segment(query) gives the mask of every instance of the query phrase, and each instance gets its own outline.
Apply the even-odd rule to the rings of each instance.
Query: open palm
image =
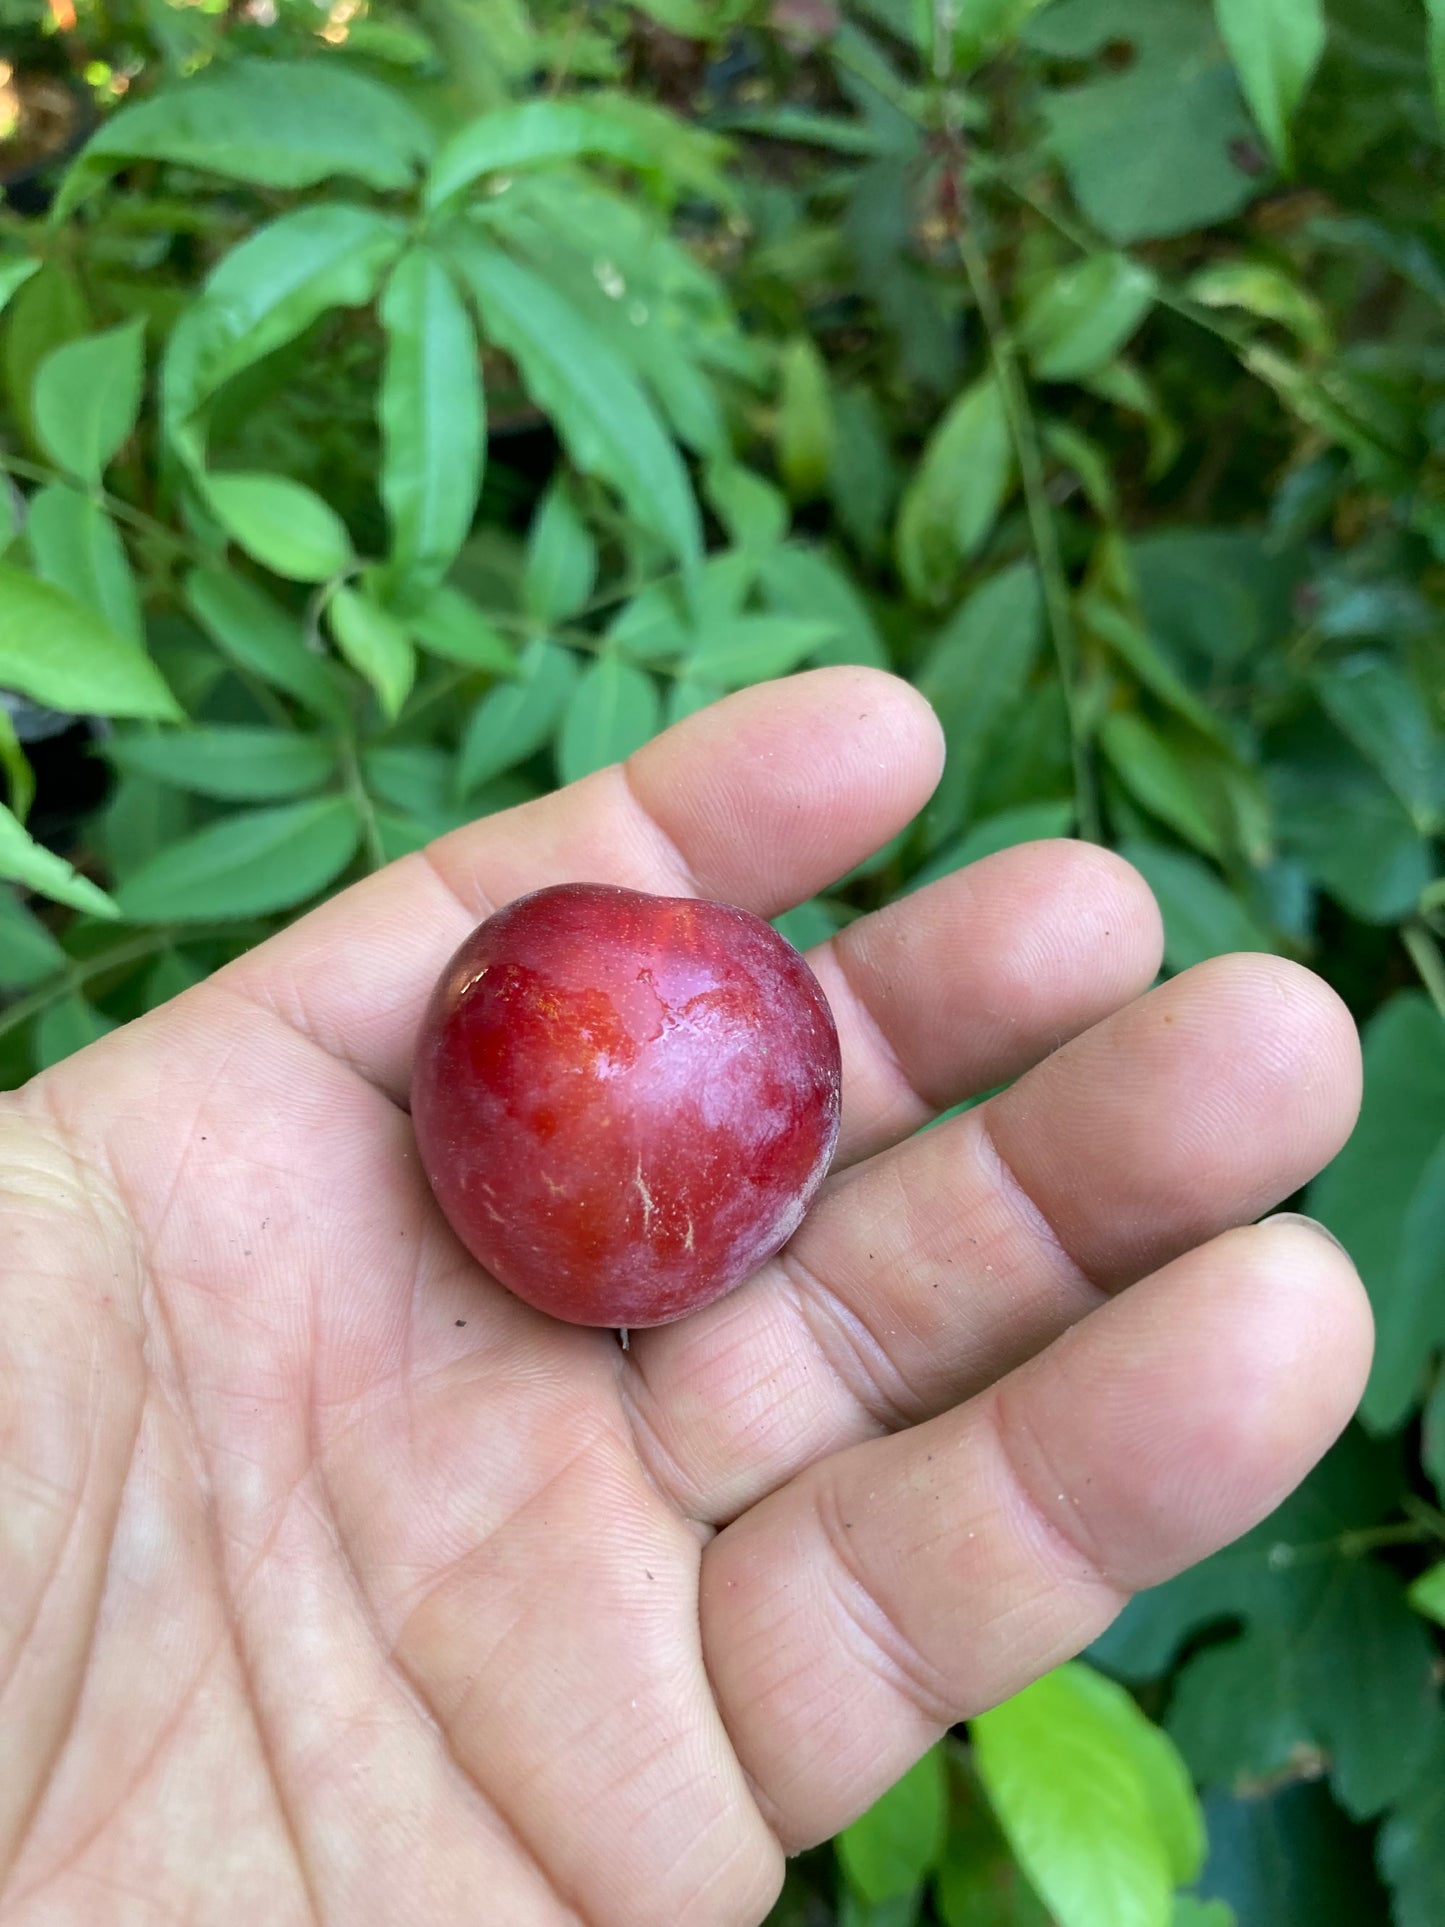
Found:
[[[837,1169],[789,1250],[728,1300],[620,1349],[613,1334],[556,1325],[495,1287],[456,1243],[426,1191],[405,1110],[411,1040],[433,977],[469,927],[506,899],[567,878],[722,897],[769,915],[825,886],[908,820],[938,775],[937,725],[907,688],[871,671],[829,670],[737,696],[571,791],[466,829],[346,893],[182,999],[73,1058],[0,1105],[0,1914],[7,1923],[475,1923],[496,1927],[753,1927],[777,1892],[783,1853],[830,1834],[870,1802],[946,1725],[1007,1695],[1096,1636],[1124,1601],[1254,1524],[1327,1448],[1362,1388],[1369,1318],[1348,1260],[1298,1222],[1244,1228],[1329,1159],[1353,1122],[1359,1069],[1349,1018],[1315,978],[1274,958],[1223,959],[1157,989],[1158,913],[1135,873],[1098,849],[1060,842],[1007,851],[854,925],[813,959],[843,1036],[845,1119]],[[920,1135],[935,1112],[1012,1079],[1006,1094]]]

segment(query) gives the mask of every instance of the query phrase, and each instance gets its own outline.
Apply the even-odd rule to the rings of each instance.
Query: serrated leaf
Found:
[[[550,739],[565,709],[579,673],[572,653],[545,639],[535,639],[527,644],[518,662],[515,680],[495,687],[481,699],[464,730],[459,753],[457,780],[459,794],[464,796],[480,784],[531,756]]]
[[[810,336],[794,337],[783,349],[777,431],[778,465],[790,496],[803,502],[824,493],[833,463],[836,433],[827,368]]]
[[[212,473],[207,482],[208,504],[223,528],[252,558],[281,577],[302,582],[322,582],[345,571],[352,558],[350,539],[342,520],[315,492],[290,478],[258,472]]]
[[[327,613],[331,631],[345,659],[374,689],[385,717],[396,719],[414,683],[416,664],[414,649],[403,627],[368,596],[347,586],[338,588],[328,604]]]
[[[189,792],[234,801],[269,801],[302,795],[323,785],[336,771],[335,747],[324,740],[283,729],[246,725],[215,724],[162,733],[116,732],[104,745],[108,759],[122,770],[146,775]]]
[[[649,146],[627,127],[574,101],[533,100],[491,111],[459,130],[439,151],[425,187],[425,205],[434,209],[487,174],[509,173],[586,156],[603,156],[641,167],[651,166],[655,158]]]
[[[44,924],[22,905],[14,890],[0,885],[0,992],[27,990],[63,969],[68,961],[64,952]]]
[[[1303,1751],[1324,1753],[1337,1799],[1356,1818],[1376,1813],[1410,1785],[1437,1718],[1431,1681],[1432,1645],[1426,1629],[1405,1605],[1403,1585],[1389,1569],[1357,1548],[1354,1535],[1396,1515],[1401,1477],[1398,1456],[1350,1435],[1275,1514],[1232,1546],[1169,1583],[1139,1595],[1093,1650],[1103,1665],[1137,1678],[1160,1674],[1198,1631],[1234,1622],[1244,1630],[1208,1643],[1177,1674],[1168,1727],[1199,1779],[1213,1785],[1273,1778],[1295,1765]]]
[[[595,583],[598,563],[597,546],[564,482],[559,479],[547,490],[530,526],[522,587],[522,603],[526,613],[541,622],[562,622],[577,614],[586,604]]]
[[[478,302],[485,334],[512,355],[533,398],[548,414],[578,469],[595,474],[616,488],[634,518],[688,568],[696,565],[701,556],[701,531],[697,505],[681,458],[632,372],[547,281],[493,248],[470,242],[457,248],[452,257]]]
[[[900,507],[896,535],[898,566],[911,593],[921,601],[941,602],[954,587],[963,564],[970,560],[988,535],[1014,483],[1014,458],[1002,393],[994,377],[988,376],[963,393],[952,406],[928,443]]]
[[[102,333],[85,336],[57,347],[41,364],[36,377],[32,403],[37,436],[48,455],[65,472],[88,484],[98,485],[108,464],[134,429],[141,402],[144,371],[144,323],[138,319]]]
[[[1407,992],[1392,999],[1366,1025],[1364,1035],[1365,1084],[1361,1117],[1352,1138],[1311,1188],[1307,1207],[1343,1241],[1359,1269],[1375,1310],[1378,1347],[1362,1410],[1366,1424],[1379,1431],[1393,1430],[1405,1419],[1418,1397],[1432,1333],[1438,1336],[1439,1306],[1420,1302],[1406,1239],[1406,1225],[1429,1217],[1428,1181],[1445,1145],[1445,1024],[1424,997]]]
[[[557,745],[557,764],[561,782],[569,783],[626,758],[657,734],[661,718],[661,703],[653,677],[610,651],[602,654],[579,678],[570,696]]]
[[[118,914],[115,904],[100,888],[76,872],[68,863],[32,838],[9,808],[0,803],[0,875],[38,893],[92,915],[111,918]]]
[[[947,1797],[945,1760],[942,1748],[933,1747],[863,1815],[837,1837],[836,1852],[849,1883],[866,1902],[878,1904],[912,1893],[938,1864],[945,1843]]]
[[[918,686],[934,707],[946,736],[948,753],[944,773],[923,817],[924,842],[930,851],[958,832],[969,815],[973,793],[1000,731],[1021,704],[1044,641],[1044,603],[1038,573],[1030,564],[1017,564],[985,582],[961,606],[928,648],[918,674]]]
[[[256,185],[278,188],[305,188],[338,176],[354,177],[381,191],[408,187],[432,143],[426,124],[397,93],[331,57],[290,62],[276,59],[238,59],[164,90],[108,116],[65,178],[54,217],[66,215],[103,177],[136,159],[160,160]]]
[[[1050,274],[1025,308],[1019,326],[1019,340],[1038,380],[1073,381],[1097,372],[1116,357],[1137,331],[1154,303],[1157,281],[1150,270],[1121,253],[1104,251],[1062,272]]]
[[[470,598],[449,584],[442,584],[409,605],[404,627],[428,652],[471,668],[509,676],[517,674],[517,651]]]
[[[104,509],[95,500],[62,482],[44,487],[29,500],[25,536],[38,574],[93,610],[113,632],[135,645],[142,641],[142,622],[139,595],[122,540]]]
[[[1174,1882],[1169,1841],[1161,1832],[1142,1769],[1133,1724],[1145,1718],[1119,1688],[1087,1680],[1087,1668],[1064,1666],[970,1724],[976,1763],[996,1815],[1034,1888],[1064,1927],[1168,1927]]]
[[[1278,948],[1245,905],[1226,887],[1215,871],[1199,859],[1161,845],[1129,839],[1120,846],[1120,853],[1140,871],[1156,898],[1163,916],[1165,937],[1164,958],[1169,971],[1181,972],[1209,958],[1239,951],[1271,951]]]
[[[172,333],[162,372],[163,407],[174,439],[185,421],[226,381],[301,334],[318,316],[337,306],[358,307],[372,300],[386,267],[404,245],[406,229],[399,219],[376,210],[337,202],[296,209],[265,225],[224,256],[208,278],[200,296]]]
[[[94,611],[65,591],[11,566],[0,563],[0,687],[12,688],[47,706],[74,713],[170,720],[180,717],[178,707],[153,663],[135,644],[115,632]]]
[[[1290,158],[1289,125],[1323,53],[1328,35],[1322,0],[1215,0],[1215,10],[1222,36],[1228,46],[1249,104],[1281,168],[1288,168]]]
[[[1204,809],[1184,764],[1167,739],[1131,712],[1112,712],[1104,717],[1097,732],[1105,758],[1127,791],[1147,811],[1206,854],[1217,858],[1222,854],[1216,829]]]
[[[133,873],[117,890],[117,902],[127,919],[144,922],[181,922],[249,918],[287,909],[323,891],[343,871],[356,851],[362,829],[353,804],[344,797],[331,797],[226,816],[161,851]]]
[[[380,487],[393,533],[387,579],[404,593],[437,585],[455,558],[471,526],[481,485],[486,435],[478,345],[469,314],[444,263],[428,250],[418,249],[404,257],[387,284],[380,311],[389,342],[379,405],[384,454]]]
[[[317,714],[339,721],[347,714],[342,689],[321,658],[307,650],[297,621],[244,577],[221,567],[203,567],[192,571],[183,584],[186,603],[198,621],[232,662],[300,701]]]
[[[37,1070],[44,1070],[85,1048],[116,1028],[116,1023],[76,992],[71,992],[49,1005],[36,1023],[34,1034],[34,1053]]]
[[[792,616],[746,614],[703,621],[682,667],[687,675],[721,689],[733,689],[789,673],[836,636],[835,626],[827,620]]]

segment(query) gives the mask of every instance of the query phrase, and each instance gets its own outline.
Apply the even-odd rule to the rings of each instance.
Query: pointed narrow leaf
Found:
[[[775,611],[829,623],[834,633],[810,657],[818,664],[859,664],[884,668],[891,667],[889,655],[870,609],[849,573],[837,565],[821,549],[788,546],[775,549],[762,561],[761,580],[765,599]]]
[[[74,713],[176,720],[181,712],[154,665],[137,645],[114,632],[91,608],[55,586],[9,565],[0,564],[0,687],[12,688],[47,706]]]
[[[389,346],[379,404],[384,455],[380,487],[393,533],[388,580],[399,591],[436,586],[452,563],[471,526],[481,482],[485,440],[479,351],[471,319],[443,261],[419,248],[405,256],[390,277],[380,308]]]
[[[1184,289],[1189,298],[1209,308],[1235,308],[1288,327],[1305,347],[1318,354],[1327,353],[1331,345],[1330,323],[1320,302],[1297,281],[1277,267],[1257,260],[1212,262],[1193,276]]]
[[[190,792],[235,801],[270,801],[302,795],[321,786],[336,772],[336,752],[328,742],[288,730],[246,725],[209,725],[173,731],[113,733],[104,746],[108,759],[122,770],[147,775]]]
[[[1097,372],[1116,357],[1137,331],[1154,302],[1156,285],[1154,274],[1122,253],[1106,252],[1091,256],[1075,267],[1050,275],[1025,311],[1020,324],[1020,344],[1041,381],[1073,381]]]
[[[301,334],[318,316],[335,307],[358,307],[372,300],[386,267],[404,245],[406,230],[400,220],[372,209],[337,202],[296,209],[263,226],[225,256],[208,279],[198,301],[173,331],[163,370],[162,387],[167,421],[177,425],[191,415],[227,380]]]
[[[66,955],[45,925],[22,905],[14,889],[0,885],[0,991],[11,992],[26,990],[58,973],[67,963]]]
[[[205,567],[194,570],[185,580],[184,593],[188,607],[219,646],[236,664],[300,701],[317,714],[339,721],[346,715],[346,700],[338,681],[320,657],[307,650],[296,620],[244,577],[220,567]]]
[[[557,746],[558,770],[562,783],[570,783],[625,758],[651,739],[661,724],[661,703],[654,680],[644,671],[607,652],[579,677],[569,700]]]
[[[1140,871],[1159,904],[1165,931],[1164,960],[1170,971],[1181,972],[1211,957],[1242,951],[1267,952],[1278,948],[1247,907],[1234,896],[1212,868],[1199,859],[1164,845],[1130,840],[1121,845],[1120,853]]]
[[[729,690],[791,672],[815,652],[834,639],[838,630],[829,620],[778,615],[746,614],[704,623],[684,666],[686,675]]]
[[[92,915],[113,919],[119,912],[110,898],[88,879],[78,874],[71,865],[34,840],[6,806],[0,803],[0,876],[14,881],[38,893]]]
[[[227,533],[254,559],[279,576],[302,582],[321,582],[341,573],[352,559],[350,540],[343,521],[317,493],[290,478],[258,472],[231,472],[209,476],[207,487],[208,504]]]
[[[73,166],[55,206],[56,219],[64,215],[108,175],[136,158],[158,160],[267,187],[300,188],[339,176],[354,177],[381,191],[407,187],[433,144],[425,123],[397,93],[330,56],[291,62],[273,59],[239,59],[166,89],[108,116]]]
[[[443,583],[415,603],[409,603],[405,626],[416,641],[429,652],[465,666],[507,676],[517,674],[517,652],[479,607],[458,589]]]
[[[459,130],[438,152],[425,188],[425,204],[433,209],[486,174],[507,173],[589,155],[603,156],[645,168],[655,164],[655,153],[631,129],[576,102],[536,100],[491,111]]]
[[[523,608],[540,622],[561,622],[577,614],[585,605],[594,585],[598,562],[596,542],[563,483],[555,481],[544,496],[530,528],[522,587]]]
[[[38,574],[95,611],[113,632],[138,645],[143,638],[139,595],[122,540],[104,509],[94,499],[60,482],[42,489],[29,501],[25,535]]]
[[[394,721],[411,690],[415,675],[415,653],[404,629],[388,613],[364,595],[349,587],[340,587],[330,601],[327,612],[331,630],[345,659],[374,689],[386,717]]]
[[[360,824],[353,805],[347,798],[332,797],[228,816],[162,850],[121,885],[116,897],[123,914],[133,921],[176,922],[251,917],[287,909],[327,888],[350,862],[360,839]]]
[[[836,431],[830,386],[825,362],[812,340],[806,336],[796,336],[783,351],[777,434],[779,470],[794,500],[807,500],[824,493],[834,458]]]
[[[1218,834],[1200,801],[1187,770],[1166,739],[1133,713],[1115,712],[1104,717],[1099,729],[1099,742],[1107,760],[1129,794],[1148,811],[1210,857],[1222,855]]]
[[[109,331],[83,337],[54,349],[41,364],[35,380],[32,403],[37,434],[47,454],[61,469],[85,483],[98,484],[108,463],[133,431],[140,407],[144,370],[144,322],[138,318]]]
[[[1290,163],[1289,125],[1323,53],[1328,35],[1322,0],[1215,0],[1216,16],[1251,109],[1282,169]]]
[[[462,795],[534,754],[552,735],[567,704],[578,675],[576,663],[570,652],[545,639],[535,639],[524,648],[514,681],[496,686],[481,699],[463,734],[456,782]]]
[[[513,357],[533,398],[548,413],[579,470],[596,474],[616,488],[639,525],[660,539],[684,565],[696,564],[701,552],[700,519],[691,484],[677,448],[665,432],[652,405],[630,369],[586,324],[576,310],[545,280],[493,248],[469,241],[457,249],[454,257],[480,308],[484,332]]]
[[[974,555],[989,533],[1014,481],[1014,459],[1001,390],[991,375],[965,392],[951,407],[925,449],[914,478],[903,497],[896,532],[897,563],[909,589],[920,601],[942,601],[954,586],[963,564]]]

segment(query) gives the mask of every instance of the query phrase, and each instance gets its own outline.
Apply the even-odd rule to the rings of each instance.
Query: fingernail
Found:
[[[1264,1225],[1296,1225],[1314,1232],[1348,1256],[1347,1248],[1335,1234],[1319,1221],[1305,1214],[1285,1211],[1273,1214],[1260,1222]]]

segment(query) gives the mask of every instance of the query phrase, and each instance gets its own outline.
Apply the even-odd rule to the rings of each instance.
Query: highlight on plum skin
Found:
[[[746,1279],[793,1235],[827,1170],[839,1132],[841,1065],[836,1026],[821,987],[799,953],[760,918],[729,905],[574,882],[519,898],[476,928],[442,972],[421,1027],[412,1086],[412,1118],[426,1176],[454,1232],[488,1271],[516,1295],[560,1320],[630,1329],[670,1322],[716,1299]]]

